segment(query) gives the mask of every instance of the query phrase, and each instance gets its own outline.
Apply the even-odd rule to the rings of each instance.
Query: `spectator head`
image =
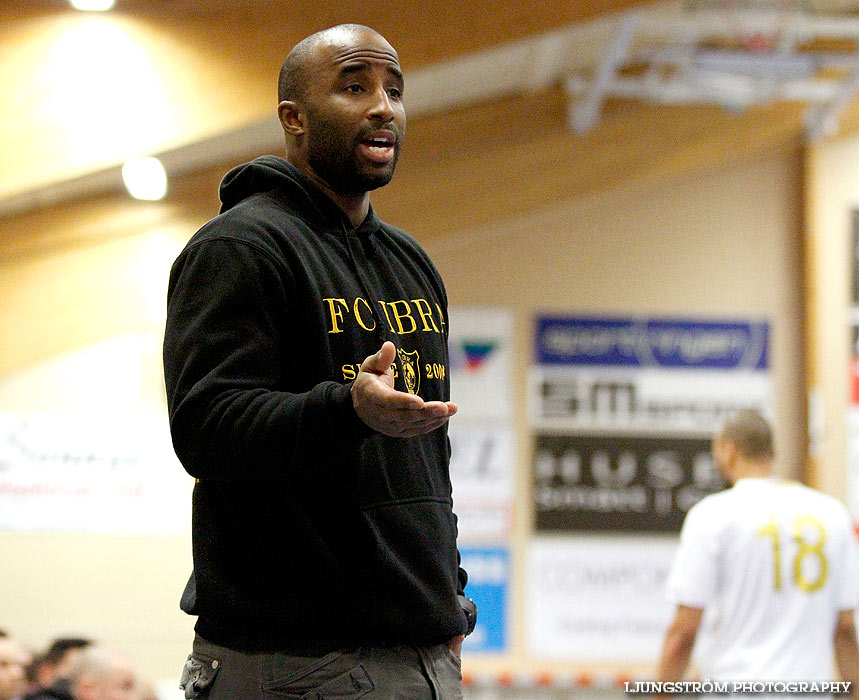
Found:
[[[47,688],[54,684],[58,679],[68,678],[77,658],[84,649],[92,644],[91,640],[77,637],[62,637],[54,640],[42,656],[38,658],[34,664],[35,669],[32,680],[41,688]]]
[[[27,689],[27,685],[25,669],[32,659],[30,654],[13,638],[7,635],[0,638],[0,700],[9,700],[20,697]]]
[[[136,700],[138,687],[135,671],[131,661],[121,653],[98,646],[92,645],[82,650],[75,661],[68,679],[69,686],[75,700]]]

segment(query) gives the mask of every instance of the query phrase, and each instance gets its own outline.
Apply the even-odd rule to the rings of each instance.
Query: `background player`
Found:
[[[853,612],[859,593],[859,567],[852,524],[844,506],[838,500],[799,484],[773,476],[774,453],[771,427],[757,411],[742,411],[728,421],[713,440],[713,455],[717,466],[733,487],[705,498],[690,509],[681,531],[681,541],[668,582],[668,595],[678,605],[664,642],[657,681],[681,680],[700,629],[704,630],[695,653],[701,677],[721,681],[833,681],[833,651],[842,680],[852,681],[854,697],[859,679],[859,658]]]

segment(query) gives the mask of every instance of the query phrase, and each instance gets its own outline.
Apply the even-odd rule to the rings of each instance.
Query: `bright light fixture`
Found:
[[[166,195],[168,182],[166,172],[162,164],[157,158],[145,156],[131,158],[122,165],[122,176],[124,184],[133,198],[144,200],[161,200]]]
[[[70,0],[70,5],[75,9],[83,11],[106,11],[111,10],[114,6],[116,0]]]

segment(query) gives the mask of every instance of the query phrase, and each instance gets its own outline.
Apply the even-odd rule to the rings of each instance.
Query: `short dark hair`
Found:
[[[734,443],[742,456],[748,459],[771,459],[774,455],[773,434],[768,422],[757,410],[747,409],[738,412],[727,420],[719,434],[719,436]]]
[[[81,649],[89,646],[93,643],[90,639],[75,637],[70,637],[66,638],[58,638],[53,641],[44,654],[42,658],[43,661],[52,664],[56,664],[61,661],[67,652],[72,649]]]
[[[360,31],[376,31],[361,24],[342,24],[312,34],[296,44],[286,57],[281,67],[278,82],[278,102],[299,100],[303,98],[307,80],[306,70],[309,57],[316,46],[334,31],[344,31],[356,33]]]

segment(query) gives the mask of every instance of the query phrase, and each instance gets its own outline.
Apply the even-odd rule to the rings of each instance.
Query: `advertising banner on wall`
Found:
[[[190,531],[190,502],[193,480],[184,470],[172,450],[161,369],[163,326],[112,337],[68,351],[0,377],[0,532],[124,535],[184,535]]]
[[[639,434],[646,432],[711,434],[729,414],[743,408],[770,409],[771,383],[768,369],[769,331],[766,322],[716,322],[688,319],[540,317],[536,323],[535,361],[530,378],[529,409],[532,425],[539,429],[627,429]]]
[[[534,478],[535,528],[539,531],[572,531],[591,530],[645,532],[678,532],[688,509],[705,495],[725,487],[714,467],[710,453],[710,440],[705,438],[643,435],[540,435],[536,436],[535,474]]]
[[[452,399],[457,403],[458,412],[448,424],[452,452],[450,469],[453,486],[454,509],[457,514],[460,541],[478,543],[506,541],[511,533],[515,487],[514,478],[515,454],[511,384],[512,368],[512,315],[507,309],[478,307],[455,307],[450,309],[449,332],[450,375]]]
[[[454,509],[457,515],[460,541],[498,541],[506,539],[511,531],[512,525],[514,492],[513,465],[513,430],[499,425],[461,422],[451,426],[449,433],[451,444],[451,477],[453,485]]]
[[[190,531],[190,500],[193,481],[184,471],[173,453],[165,416],[158,412],[146,413],[79,414],[64,413],[0,413],[0,531],[126,535],[174,535]]]
[[[851,268],[852,286],[849,335],[850,343],[850,401],[845,414],[846,466],[847,470],[847,503],[850,512],[855,521],[859,521],[859,210],[855,209],[851,212],[851,249],[852,253]],[[822,427],[822,408],[819,404],[819,395],[817,416],[821,416],[820,421],[812,421],[810,433],[812,450],[819,447]],[[812,453],[819,459],[820,454]]]
[[[713,434],[729,415],[742,408],[754,408],[768,414],[772,402],[768,355],[770,330],[765,322],[688,319],[563,317],[538,317],[535,330],[535,361],[529,381],[529,415],[534,434],[533,470],[535,526],[538,531],[575,532],[590,530],[625,532],[678,532],[688,509],[703,496],[725,487],[712,462],[709,445]]]
[[[539,538],[529,546],[527,566],[529,586],[525,617],[527,647],[531,655],[541,659],[584,663],[654,664],[657,660],[664,634],[673,610],[663,591],[676,547],[674,539],[613,538]]]
[[[507,648],[507,607],[510,573],[509,555],[507,548],[497,547],[466,547],[460,549],[462,565],[468,573],[469,579],[464,593],[476,603],[479,611],[477,624],[473,633],[466,638],[463,647],[467,652],[504,652]]]
[[[457,403],[459,410],[456,419],[487,421],[491,420],[508,421],[513,416],[512,397],[512,339],[513,315],[508,309],[493,307],[450,307],[449,312],[449,346],[452,400]]]

